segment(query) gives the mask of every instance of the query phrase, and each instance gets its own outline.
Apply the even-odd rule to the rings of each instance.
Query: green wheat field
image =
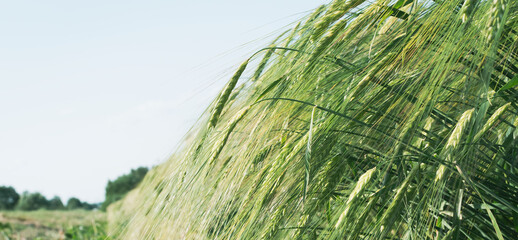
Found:
[[[268,45],[242,61],[227,84],[184,139],[181,147],[165,162],[149,171],[141,184],[122,200],[107,207],[105,235],[115,239],[493,239],[518,239],[518,1],[512,0],[346,0],[336,0],[315,9]]]

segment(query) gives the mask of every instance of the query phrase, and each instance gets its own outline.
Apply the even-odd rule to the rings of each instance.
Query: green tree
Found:
[[[71,210],[83,208],[83,204],[78,198],[72,197],[67,202],[66,208],[69,210]]]
[[[83,202],[77,198],[73,197],[67,201],[66,209],[70,210],[79,209],[92,210],[97,208],[101,205],[99,204],[92,204],[87,202]]]
[[[126,194],[137,186],[142,180],[145,176],[149,169],[145,167],[140,167],[136,169],[132,169],[130,173],[123,175],[119,177],[113,181],[109,181],[106,187],[105,200],[101,207],[104,210],[110,204],[123,198]]]
[[[61,210],[65,208],[61,200],[58,196],[55,196],[55,197],[49,200],[48,205],[48,209],[51,210]]]
[[[0,186],[0,210],[13,210],[17,203],[20,198],[19,194],[16,192],[14,188],[6,186]]]
[[[42,194],[38,193],[34,193],[24,192],[21,197],[16,207],[16,209],[25,211],[29,211],[36,210],[44,208],[48,208],[49,204],[49,202]]]
[[[91,210],[96,209],[100,207],[100,204],[96,203],[94,203],[82,202],[82,208],[86,210]]]

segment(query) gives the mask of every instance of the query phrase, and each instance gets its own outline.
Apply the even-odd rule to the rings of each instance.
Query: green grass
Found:
[[[75,210],[71,211],[61,211],[40,210],[36,211],[4,211],[0,212],[0,239],[106,239],[106,213],[97,211]]]
[[[151,170],[138,188],[109,209],[110,230],[119,239],[453,239],[514,239],[518,234],[518,91],[515,84],[518,71],[518,2],[508,0],[486,1],[447,1],[337,1],[317,9],[284,36],[246,60],[186,138],[184,146],[166,162]]]

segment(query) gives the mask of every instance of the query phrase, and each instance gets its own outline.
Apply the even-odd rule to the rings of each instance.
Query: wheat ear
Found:
[[[398,210],[403,199],[406,195],[408,187],[420,168],[420,167],[417,163],[412,169],[407,177],[396,191],[396,193],[392,201],[384,213],[381,218],[381,226],[382,236],[378,239],[384,239],[385,235],[390,231],[396,219],[396,215],[398,214],[397,208]]]
[[[466,0],[464,2],[460,12],[461,14],[461,19],[463,23],[466,23],[472,16],[473,11],[478,1],[479,0]]]
[[[335,228],[340,229],[345,222],[349,217],[351,213],[351,207],[355,205],[360,196],[366,188],[374,175],[375,175],[376,171],[376,167],[375,167],[363,173],[357,182],[354,189],[353,190],[350,194],[348,199],[345,205],[345,208],[343,212],[340,216],[336,224],[335,223]]]
[[[209,161],[209,164],[212,164],[218,157],[222,150],[226,144],[230,135],[236,126],[238,122],[242,120],[244,116],[249,112],[250,106],[243,109],[234,116],[229,122],[229,123],[225,129],[225,131],[224,136],[222,140],[216,144],[215,143],[216,148],[213,152],[213,154]]]
[[[475,109],[469,109],[464,112],[459,119],[445,146],[443,151],[441,154],[441,158],[445,159],[446,161],[450,161],[451,156],[451,152],[457,147],[465,130],[473,115]],[[436,172],[436,176],[434,180],[435,184],[444,178],[446,170],[446,165],[441,164]]]
[[[314,32],[312,36],[312,40],[317,40],[330,25],[345,15],[349,10],[362,4],[366,0],[351,0],[344,4],[342,0],[335,0],[331,5],[329,9],[325,15],[315,24]]]
[[[227,102],[232,91],[235,87],[240,77],[248,65],[249,59],[248,59],[243,63],[241,65],[232,77],[219,97],[215,107],[212,115],[209,121],[209,126],[211,127],[215,127],[219,119],[221,113],[224,107]]]
[[[512,103],[507,103],[496,110],[493,114],[484,125],[480,131],[476,134],[473,140],[473,142],[475,142],[479,140],[494,124],[498,118],[502,116],[502,115],[510,105]]]
[[[487,29],[487,41],[489,45],[492,45],[495,40],[498,39],[504,24],[504,15],[506,10],[507,4],[507,0],[493,0],[493,2],[491,5],[489,15],[489,19]]]

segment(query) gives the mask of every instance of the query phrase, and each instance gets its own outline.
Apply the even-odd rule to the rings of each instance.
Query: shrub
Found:
[[[0,186],[0,210],[10,210],[14,209],[14,208],[18,202],[20,197],[18,193],[16,192],[14,188],[5,186]]]
[[[17,210],[28,211],[36,210],[41,209],[48,208],[49,204],[49,202],[42,194],[35,192],[37,193],[32,193],[24,192],[21,197],[16,207]]]

